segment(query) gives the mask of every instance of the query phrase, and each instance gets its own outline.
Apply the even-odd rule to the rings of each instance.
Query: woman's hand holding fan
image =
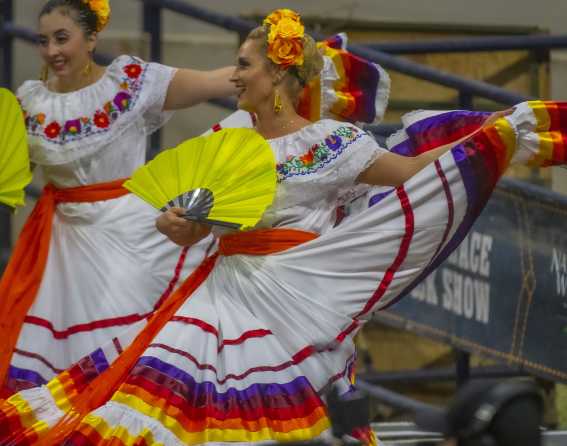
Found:
[[[200,223],[196,221],[187,220],[184,216],[186,209],[173,207],[169,209],[159,216],[156,222],[156,226],[159,232],[167,236],[173,242],[181,246],[190,246],[196,243],[210,234],[211,230],[211,225],[204,223]]]
[[[274,156],[268,142],[253,129],[236,128],[222,130],[212,134],[195,138],[184,142],[177,147],[163,152],[154,159],[134,172],[131,178],[123,185],[129,190],[163,212],[173,208],[183,209],[161,219],[160,225],[175,222],[174,217],[182,217],[188,220],[240,230],[254,227],[273,200],[277,182]],[[196,236],[205,231],[195,225],[192,230]]]

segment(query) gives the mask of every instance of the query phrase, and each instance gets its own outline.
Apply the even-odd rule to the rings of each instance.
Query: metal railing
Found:
[[[539,50],[562,49],[567,48],[567,35],[534,35],[530,36],[501,36],[479,37],[464,39],[453,39],[401,42],[368,43],[363,45],[374,50],[398,55],[403,54],[418,54],[480,52],[531,50]]]
[[[394,71],[416,78],[454,89],[459,92],[459,106],[465,108],[472,108],[474,97],[489,99],[507,105],[512,105],[530,98],[510,92],[504,89],[484,82],[467,79],[389,54],[367,46],[355,45],[349,45],[349,51],[366,59],[381,65],[384,69]],[[151,58],[158,61],[161,54],[162,28],[161,26],[162,11],[166,10],[180,14],[245,35],[257,25],[256,23],[211,11],[201,7],[178,0],[138,0],[143,3],[144,13],[144,31],[150,34],[151,47],[155,52],[151,53]],[[325,37],[317,33],[311,33],[313,37],[320,40]]]

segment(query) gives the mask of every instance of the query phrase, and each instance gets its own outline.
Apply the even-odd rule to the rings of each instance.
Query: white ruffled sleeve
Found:
[[[163,126],[173,115],[173,111],[164,111],[163,108],[166,98],[169,86],[177,70],[176,68],[152,62],[147,64],[138,59],[139,63],[144,65],[147,75],[140,100],[140,106],[144,117],[146,134],[149,135]]]
[[[278,161],[277,168],[280,181],[287,180],[295,183],[300,182],[308,182],[318,184],[322,186],[330,186],[339,190],[342,196],[355,186],[357,177],[387,150],[381,148],[373,137],[363,130],[351,124],[330,120],[324,120],[299,132],[299,138],[308,149],[296,154],[288,154],[285,160]]]

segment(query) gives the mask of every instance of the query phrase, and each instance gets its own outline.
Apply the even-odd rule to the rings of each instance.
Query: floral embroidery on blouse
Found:
[[[24,116],[29,135],[46,137],[49,141],[62,144],[81,139],[87,136],[105,131],[124,113],[132,109],[140,94],[146,66],[139,63],[131,63],[122,68],[124,75],[120,82],[120,89],[112,99],[104,104],[90,116],[82,116],[62,122],[51,120],[43,113],[31,115],[24,110]]]
[[[279,182],[291,177],[301,175],[308,175],[314,173],[330,163],[346,150],[351,144],[362,136],[364,132],[357,128],[348,126],[342,126],[337,129],[321,142],[313,145],[305,154],[293,156],[291,155],[287,157],[286,161],[277,164],[276,168]]]

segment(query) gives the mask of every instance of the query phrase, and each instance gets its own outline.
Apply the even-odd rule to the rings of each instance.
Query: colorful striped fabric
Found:
[[[510,115],[459,141],[486,121],[486,114],[459,112],[414,114],[403,131],[390,140],[392,151],[411,156],[457,140],[457,146],[399,187],[388,191],[375,189],[367,195],[367,208],[345,218],[341,224],[316,239],[279,254],[250,259],[245,256],[221,257],[202,287],[198,288],[158,335],[108,402],[86,416],[64,445],[124,445],[247,444],[270,440],[301,440],[330,434],[323,396],[332,384],[340,385],[342,393],[352,389],[351,379],[354,360],[352,337],[372,312],[394,304],[454,250],[484,207],[496,183],[510,162],[545,165],[566,163],[567,103],[534,101],[518,105]],[[53,380],[47,386],[23,391],[0,404],[0,445],[31,445],[71,409],[86,384],[104,371],[117,355],[114,349],[102,348]],[[132,338],[118,339],[122,345],[128,345]],[[236,282],[231,275],[243,275]]]
[[[307,85],[302,94],[298,108],[299,114],[313,122],[323,118],[330,118],[342,121],[354,122],[375,123],[381,121],[387,106],[390,88],[390,82],[388,74],[379,66],[354,55],[346,50],[346,35],[340,34],[318,44],[319,48],[326,59],[322,74]]]
[[[466,192],[468,206],[464,216],[452,238],[447,241],[447,232],[443,237],[430,264],[411,282],[397,298],[390,300],[388,307],[406,295],[446,259],[462,241],[487,202],[498,180],[512,162],[521,162],[530,166],[548,166],[565,164],[567,160],[567,103],[548,101],[530,101],[516,106],[513,114],[509,119],[501,118],[494,125],[478,133],[452,149],[453,156],[461,174]],[[440,146],[451,143],[478,129],[490,113],[463,111],[449,111],[432,114],[428,112],[416,113],[398,134],[392,136],[387,142],[390,151],[406,156],[414,156]],[[387,190],[368,196],[368,204],[371,208],[394,190]],[[447,203],[450,217],[447,228],[453,224],[455,204],[447,192]],[[439,172],[440,166],[438,160],[434,165]]]
[[[19,393],[14,395],[4,402],[1,409],[0,424],[0,444],[13,444],[30,445],[37,441],[41,435],[45,433],[66,413],[70,411],[83,389],[97,376],[108,368],[108,364],[117,357],[117,353],[104,351],[100,349],[83,359],[70,369],[59,374],[45,386],[37,388],[39,394],[35,403],[43,407],[42,413],[36,413],[25,399],[21,397]]]

